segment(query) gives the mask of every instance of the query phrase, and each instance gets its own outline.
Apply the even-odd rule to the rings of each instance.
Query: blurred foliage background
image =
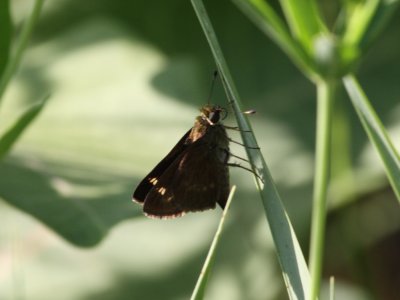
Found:
[[[220,217],[220,210],[188,215],[177,220],[161,221],[146,219],[141,212],[141,207],[131,202],[131,193],[140,180],[173,146],[192,124],[198,108],[205,103],[215,66],[207,44],[189,1],[174,0],[153,4],[146,1],[93,1],[62,0],[47,2],[19,71],[6,93],[0,112],[0,133],[23,108],[50,93],[51,97],[43,111],[0,165],[0,299],[189,299]],[[261,148],[284,200],[305,254],[307,254],[312,185],[315,118],[315,92],[312,86],[277,48],[244,17],[230,1],[207,1],[206,5],[245,105],[258,111],[251,120]],[[397,203],[384,175],[382,164],[366,138],[347,99],[344,95],[337,104],[334,122],[332,183],[329,195],[331,205],[328,223],[324,275],[336,277],[336,299],[396,299],[400,275],[400,217]],[[251,174],[233,168],[230,182],[239,186],[219,248],[207,295],[209,299],[287,299],[266,221]],[[400,144],[400,40],[398,36],[400,17],[399,11],[360,65],[359,78],[399,150]],[[17,29],[30,11],[30,2],[13,0],[12,15]],[[323,1],[322,6],[328,20],[333,20],[338,8],[329,1]],[[213,97],[213,103],[227,106],[223,90],[219,83]],[[243,149],[232,144],[232,152],[243,156]],[[239,140],[238,134],[230,133],[234,139]],[[233,119],[228,117],[227,124],[233,124]]]

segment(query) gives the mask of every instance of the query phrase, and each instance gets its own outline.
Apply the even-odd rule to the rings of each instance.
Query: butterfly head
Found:
[[[211,125],[217,124],[219,121],[225,119],[227,115],[227,113],[226,109],[221,107],[217,105],[205,105],[207,106],[203,106],[200,110],[201,114],[201,118],[205,120]]]

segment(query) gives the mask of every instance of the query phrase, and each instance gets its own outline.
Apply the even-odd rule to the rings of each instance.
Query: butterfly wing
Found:
[[[143,203],[147,195],[157,182],[160,177],[165,171],[187,147],[188,145],[185,143],[191,131],[191,128],[179,141],[174,147],[166,156],[162,161],[157,164],[154,168],[140,183],[134,192],[132,199],[137,202],[141,204]]]
[[[220,158],[217,151],[202,139],[199,139],[184,150],[165,171],[154,186],[148,193],[144,202],[144,211],[147,216],[158,218],[171,218],[180,216],[187,212],[200,211],[215,208],[216,202],[225,204],[227,198],[229,193],[229,178],[228,167]]]

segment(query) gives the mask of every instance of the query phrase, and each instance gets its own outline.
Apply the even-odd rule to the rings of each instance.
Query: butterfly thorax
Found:
[[[207,144],[209,149],[215,153],[219,161],[223,163],[226,163],[229,157],[229,142],[226,131],[224,127],[220,122],[220,113],[224,110],[218,106],[205,106],[200,109],[201,115],[196,118],[194,125],[190,133],[186,143],[191,144],[201,139],[200,143],[201,142]]]
[[[221,131],[221,129],[218,130],[217,128],[222,128],[222,135],[224,135],[226,140],[226,135],[225,130],[220,122],[220,113],[224,110],[218,106],[206,105],[200,109],[200,116],[196,117],[194,125],[192,129],[188,138],[188,143],[192,143],[201,138],[205,135],[208,130],[215,132]],[[209,129],[212,128],[214,129]]]

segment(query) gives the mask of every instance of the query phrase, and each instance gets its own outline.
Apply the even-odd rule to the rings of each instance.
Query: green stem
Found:
[[[331,134],[332,105],[334,98],[335,83],[331,81],[318,81],[317,86],[318,97],[317,110],[316,139],[315,179],[314,185],[312,219],[309,265],[311,276],[311,296],[310,300],[314,300],[318,298],[320,289],[322,264],[324,245],[324,241],[326,217],[327,190],[328,182],[330,158]]]
[[[3,75],[0,81],[0,102],[1,104],[2,97],[10,80],[18,67],[27,44],[34,27],[39,17],[41,9],[43,5],[44,0],[36,0],[33,9],[29,18],[24,25],[20,36],[17,42],[15,53],[10,61],[8,62]]]

